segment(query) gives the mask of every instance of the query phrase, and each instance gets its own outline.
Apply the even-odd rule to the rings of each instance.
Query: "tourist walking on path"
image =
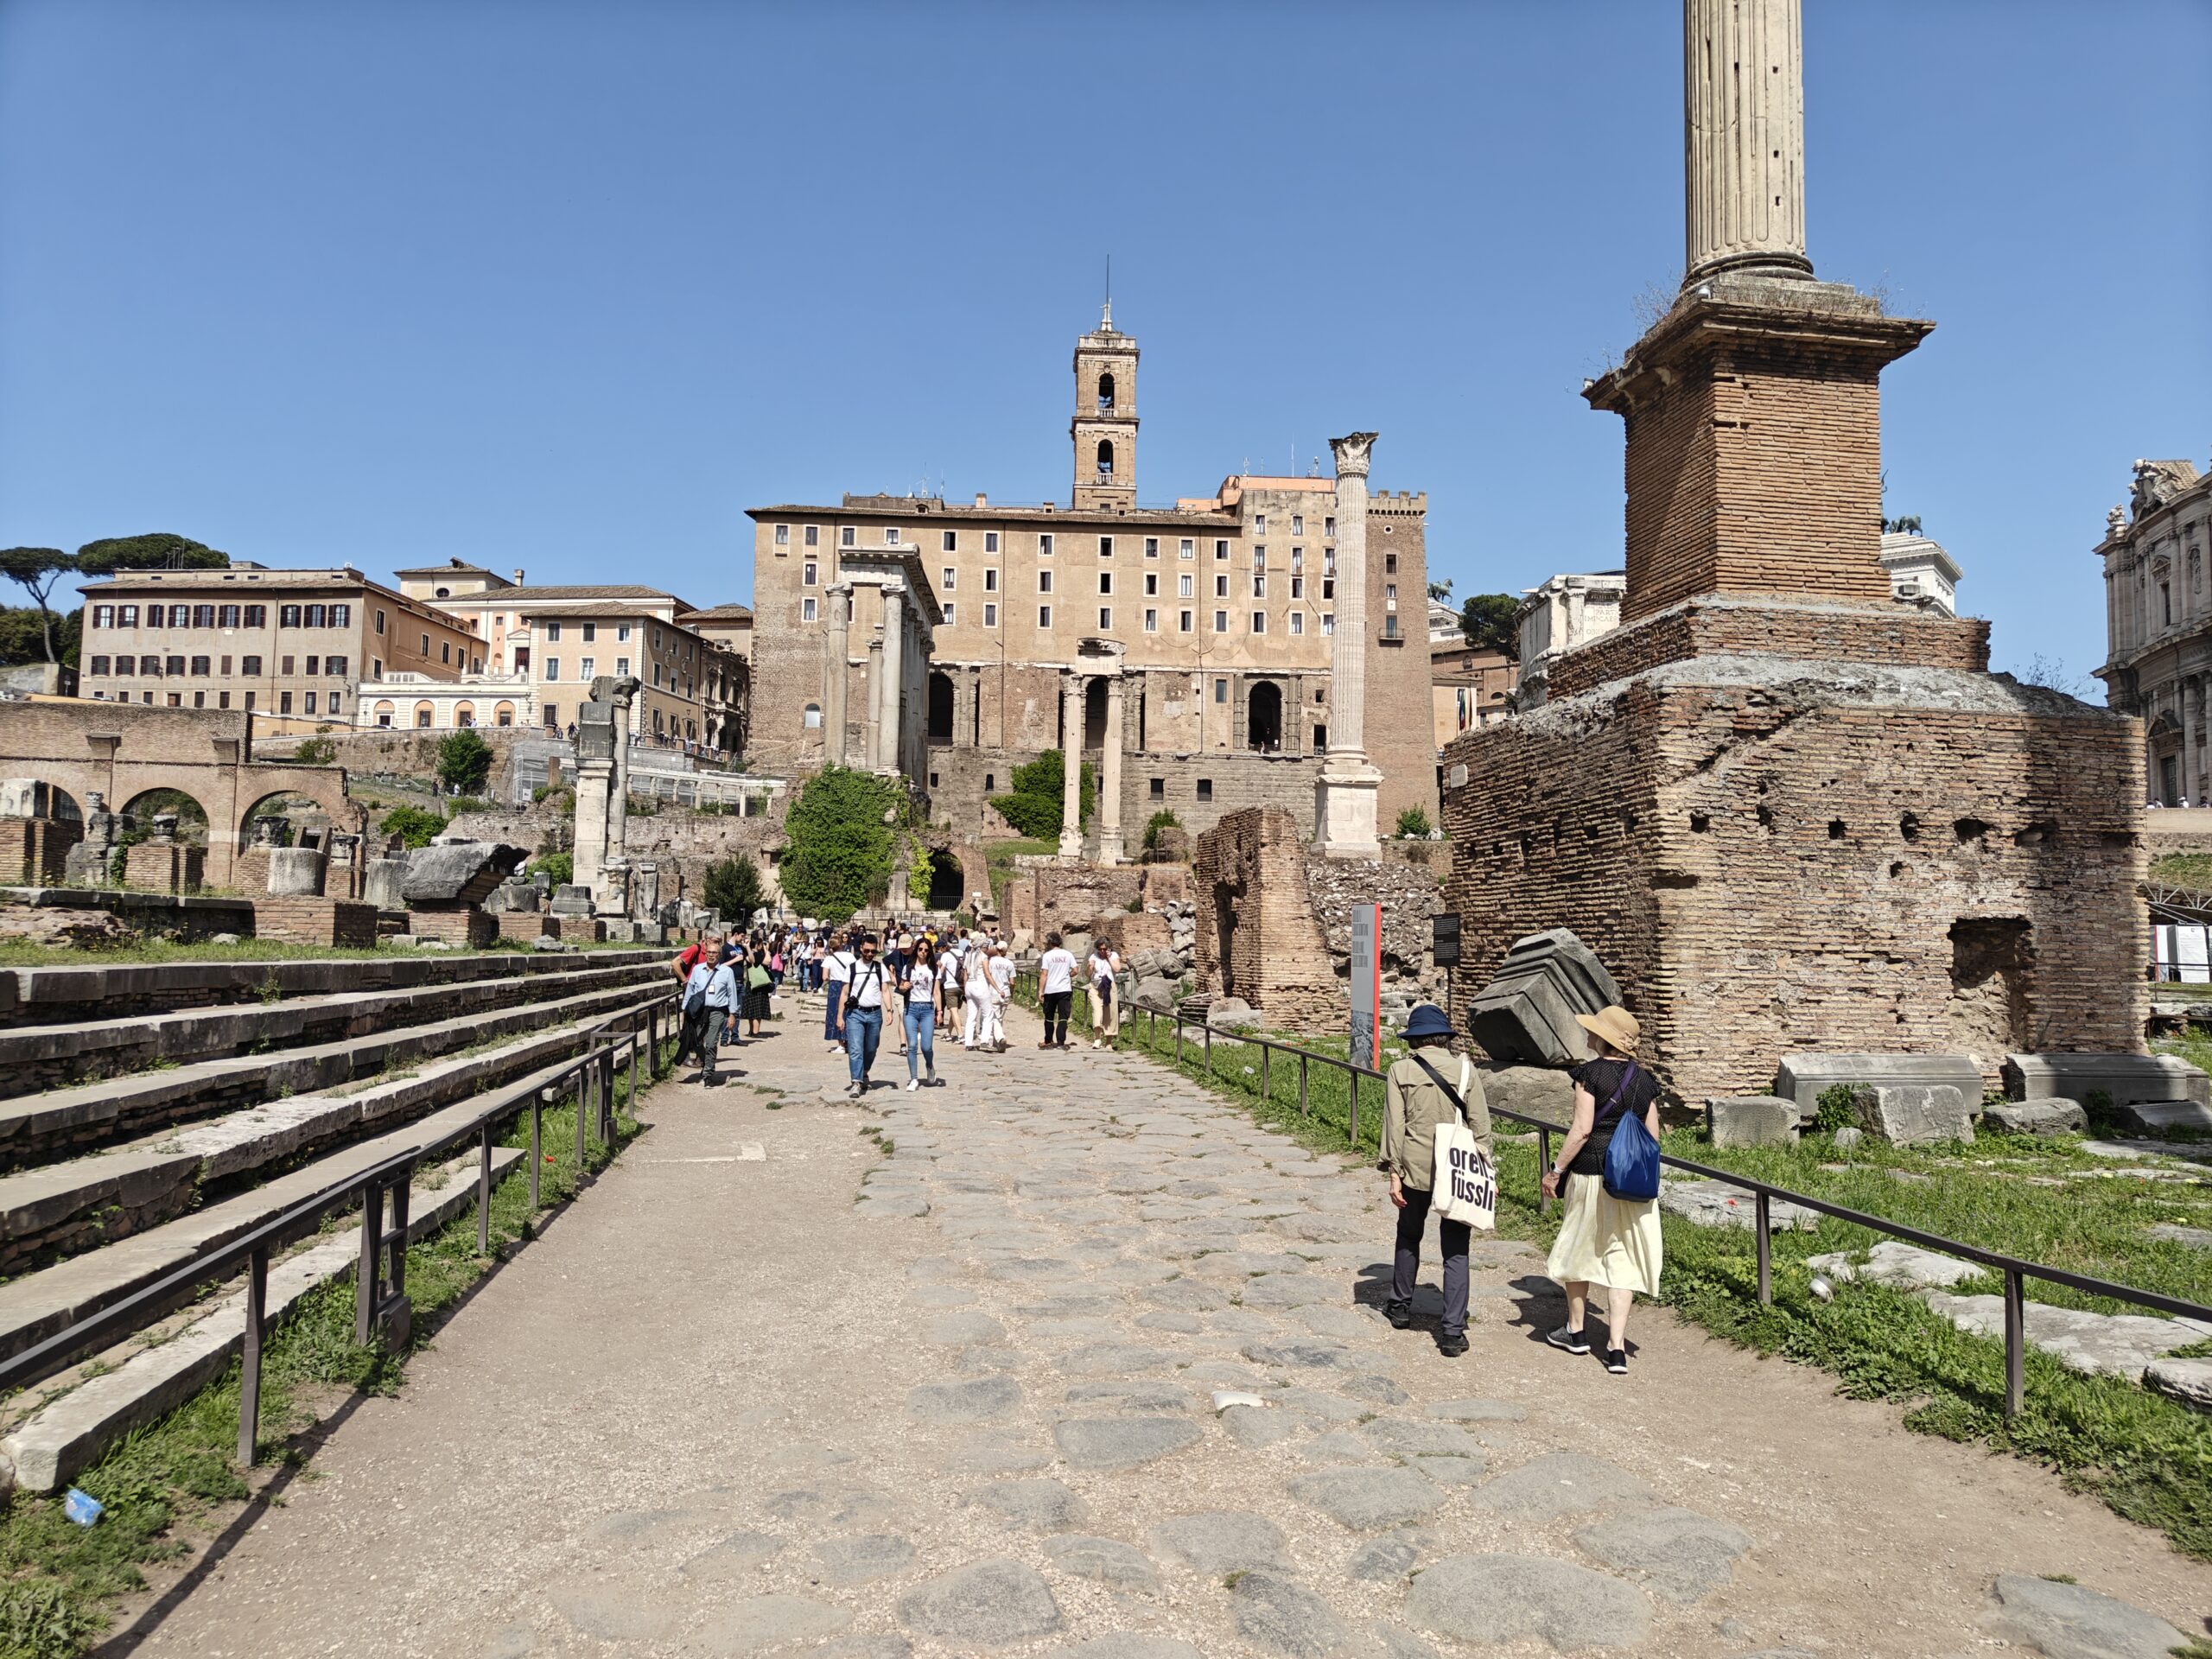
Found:
[[[734,1004],[727,1006],[721,1017],[714,1022],[714,1031],[718,1046],[739,1046],[741,1037],[738,1011]],[[741,986],[749,957],[745,948],[734,938],[725,939],[719,955],[719,963],[728,966]]]
[[[1432,1003],[1413,1008],[1402,1032],[1411,1052],[1391,1065],[1386,1075],[1386,1106],[1380,1166],[1389,1178],[1391,1201],[1397,1210],[1394,1273],[1385,1315],[1397,1330],[1411,1326],[1421,1248],[1439,1173],[1433,1147],[1438,1127],[1463,1120],[1486,1156],[1492,1153],[1491,1126],[1482,1083],[1471,1061],[1447,1051],[1452,1029],[1448,1017]],[[1465,1330],[1470,1309],[1470,1224],[1440,1217],[1438,1224],[1443,1265],[1443,1313],[1439,1338],[1440,1352],[1453,1358],[1468,1351]]]
[[[852,1096],[857,1098],[866,1094],[868,1073],[880,1045],[887,1000],[887,982],[884,966],[877,958],[877,944],[874,937],[863,934],[848,978],[837,986],[838,1013],[844,1031]]]
[[[979,945],[971,943],[963,957],[963,984],[959,987],[963,1015],[961,1030],[963,1047],[970,1050],[987,1046],[995,988],[989,974],[988,954]]]
[[[1101,941],[1095,944],[1086,966],[1094,1049],[1111,1046],[1117,1037],[1119,1026],[1119,970],[1122,961],[1109,942]]]
[[[842,929],[833,935],[823,963],[825,1008],[824,1034],[833,1052],[842,1047],[844,1037],[842,993],[855,963],[855,955],[848,946],[846,934]]]
[[[934,1034],[938,1014],[938,964],[933,947],[926,938],[916,941],[912,957],[898,987],[904,1001],[904,1020],[910,1092],[918,1089],[925,1079],[931,1087],[938,1084],[934,1064]],[[923,1066],[926,1069],[925,1078],[918,1073]]]
[[[988,1004],[988,1020],[982,1044],[993,1052],[1003,1053],[1007,1049],[1004,1025],[1005,1012],[1012,995],[1016,967],[1003,942],[994,937],[984,956],[991,991]]]
[[[705,1087],[719,1087],[718,1053],[724,1028],[734,1025],[739,1001],[738,976],[744,957],[732,948],[710,964],[704,959],[695,970],[695,979],[703,975],[704,1027],[701,1048],[702,1067],[700,1080]]]
[[[882,954],[882,964],[893,994],[886,1001],[885,1009],[887,1022],[894,1037],[897,1055],[903,1056],[907,1052],[905,1030],[899,1010],[897,988],[902,983],[912,944],[911,937],[894,933],[887,930]]]
[[[757,1040],[762,1034],[760,1022],[770,1016],[775,981],[773,972],[763,959],[766,948],[763,945],[755,948],[745,969],[744,991],[741,1002],[741,1015],[750,1027],[749,1035]]]
[[[1603,1357],[1607,1370],[1616,1375],[1627,1371],[1625,1338],[1629,1313],[1635,1294],[1656,1295],[1662,1270],[1662,1231],[1655,1202],[1618,1199],[1606,1191],[1604,1173],[1607,1150],[1619,1125],[1630,1115],[1641,1116],[1655,1141],[1659,1132],[1657,1081],[1634,1058],[1641,1037],[1637,1020],[1616,1005],[1576,1019],[1593,1037],[1598,1057],[1570,1072],[1575,1085],[1573,1118],[1554,1166],[1541,1176],[1544,1196],[1565,1195],[1561,1224],[1548,1259],[1547,1274],[1560,1285],[1567,1297],[1567,1323],[1547,1338],[1551,1344],[1577,1356],[1590,1352],[1584,1328],[1592,1283],[1607,1287],[1608,1345]]]
[[[1046,934],[1046,948],[1039,964],[1040,1001],[1046,1033],[1039,1048],[1067,1048],[1066,1039],[1077,963],[1075,957],[1063,947],[1061,934],[1056,931]]]
[[[679,1040],[675,1062],[679,1067],[689,1056],[698,1055],[703,1069],[709,1016],[706,1001],[706,989],[720,956],[720,940],[714,935],[705,935],[683,955],[690,960],[685,969],[680,1004],[681,1020]]]

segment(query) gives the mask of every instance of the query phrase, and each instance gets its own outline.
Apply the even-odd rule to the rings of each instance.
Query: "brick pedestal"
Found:
[[[67,852],[82,840],[82,824],[73,822],[40,818],[0,817],[0,883],[43,885],[64,880]]]
[[[143,842],[130,847],[125,853],[124,883],[133,888],[175,894],[196,892],[202,887],[206,856],[204,849],[181,842]]]
[[[553,931],[546,925],[550,918],[538,912],[507,912],[496,914],[499,938],[527,944]]]
[[[475,906],[438,908],[414,906],[409,911],[410,931],[418,938],[435,938],[460,946],[480,948],[492,944],[500,937],[499,919]]]
[[[351,901],[303,895],[276,898],[262,897],[253,902],[253,930],[256,937],[315,945],[371,948],[378,942],[378,913],[374,906]]]

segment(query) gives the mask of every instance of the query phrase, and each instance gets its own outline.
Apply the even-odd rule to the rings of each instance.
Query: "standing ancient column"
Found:
[[[2188,678],[2177,679],[2175,685],[2181,734],[2177,779],[2181,806],[2194,805],[2200,784],[2196,751],[2197,734]]]
[[[1103,864],[1117,864],[1124,861],[1125,853],[1121,818],[1121,799],[1123,739],[1123,677],[1118,671],[1107,677],[1106,728],[1103,736],[1099,810],[1101,829],[1098,860]]]
[[[829,611],[825,652],[823,706],[825,767],[845,765],[849,680],[849,634],[852,584],[838,582],[829,587],[825,594]]]
[[[1738,268],[1796,276],[1810,275],[1804,228],[1802,71],[1800,0],[1685,0],[1686,288],[1714,273]]]
[[[611,861],[626,861],[626,820],[631,766],[630,752],[631,721],[636,687],[635,680],[609,677],[606,696],[613,709],[613,744],[607,815],[607,856]],[[600,695],[600,687],[594,683],[594,696]]]
[[[1062,712],[1062,749],[1064,772],[1063,818],[1058,850],[1060,857],[1071,860],[1081,856],[1080,779],[1086,683],[1084,675],[1070,671],[1064,681]]]
[[[904,686],[904,600],[906,590],[904,582],[888,582],[882,584],[881,699],[877,710],[874,766],[880,771],[895,774],[901,766],[900,728]]]
[[[1368,578],[1365,542],[1370,457],[1376,433],[1356,433],[1332,441],[1337,471],[1336,504],[1337,544],[1328,752],[1317,787],[1316,843],[1325,855],[1347,857],[1379,857],[1376,801],[1381,773],[1369,763],[1363,747],[1363,708],[1368,645],[1366,615]]]

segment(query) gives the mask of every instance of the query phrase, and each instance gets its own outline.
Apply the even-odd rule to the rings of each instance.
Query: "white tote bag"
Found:
[[[1471,1076],[1471,1063],[1461,1058],[1459,1116],[1437,1125],[1434,1133],[1433,1211],[1442,1219],[1463,1223],[1480,1230],[1494,1230],[1497,1188],[1495,1167],[1465,1123],[1463,1093]]]

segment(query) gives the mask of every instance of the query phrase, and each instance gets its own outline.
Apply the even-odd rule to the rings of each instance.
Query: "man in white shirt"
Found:
[[[845,1032],[852,1097],[858,1098],[866,1094],[868,1075],[880,1044],[887,999],[887,976],[884,964],[877,959],[877,944],[873,937],[863,934],[848,979],[837,987],[840,1014]]]
[[[728,960],[710,963],[703,958],[695,968],[686,990],[687,1000],[696,985],[703,996],[705,1020],[701,1049],[702,1063],[701,1082],[708,1088],[721,1086],[717,1069],[721,1034],[725,1025],[732,1021],[740,1000],[735,963]]]
[[[825,1002],[824,1035],[829,1043],[829,1052],[837,1052],[844,1047],[842,1006],[842,995],[855,963],[855,955],[848,947],[846,935],[841,931],[831,938],[830,950],[823,961]]]
[[[718,935],[702,935],[685,978],[680,1001],[681,1021],[677,1064],[681,1065],[686,1057],[696,1052],[701,1062],[702,1078],[705,1074],[710,1022],[714,1024],[713,1039],[719,1040],[719,1024],[711,1020],[707,1004],[707,991],[721,952],[721,940]]]
[[[1094,1049],[1110,1046],[1117,1038],[1119,1020],[1118,970],[1122,961],[1109,943],[1101,941],[1096,944],[1086,965]]]
[[[1039,987],[1046,1034],[1039,1048],[1067,1048],[1066,1036],[1077,963],[1073,954],[1064,948],[1061,935],[1056,931],[1046,934],[1046,948],[1039,961]]]

